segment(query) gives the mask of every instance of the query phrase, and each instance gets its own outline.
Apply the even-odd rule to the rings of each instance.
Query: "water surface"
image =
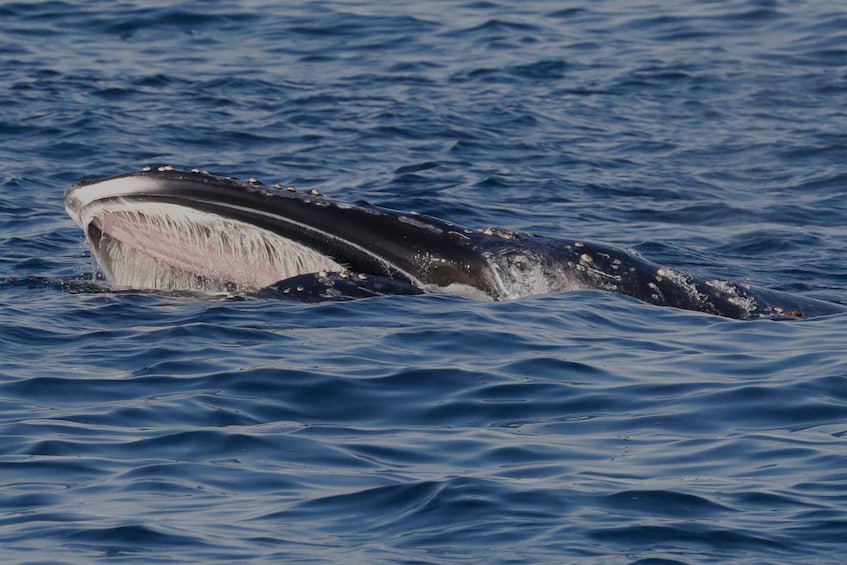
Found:
[[[556,2],[330,2],[285,8],[269,2],[91,2],[12,2],[0,5],[0,184],[0,446],[0,551],[6,562],[324,562],[837,563],[843,558],[847,523],[847,319],[844,315],[788,322],[727,320],[597,292],[557,294],[494,304],[433,295],[311,305],[283,301],[209,299],[128,292],[97,292],[83,235],[62,210],[62,191],[79,178],[110,175],[162,163],[313,188],[338,199],[416,210],[464,224],[598,240],[635,249],[664,265],[832,300],[847,297],[847,262],[843,254],[847,176],[847,15],[825,2],[598,2],[576,7]]]

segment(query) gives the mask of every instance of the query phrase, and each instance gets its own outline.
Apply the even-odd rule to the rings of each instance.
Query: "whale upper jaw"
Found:
[[[477,297],[498,298],[502,291],[486,259],[463,228],[434,218],[394,212],[365,204],[346,204],[312,193],[300,193],[251,181],[245,182],[197,171],[179,171],[163,167],[101,179],[84,179],[67,189],[64,200],[66,211],[83,230],[89,247],[113,286],[159,290],[248,291],[266,287],[278,281],[313,272],[340,272],[348,269],[388,278],[428,290],[438,290]]]

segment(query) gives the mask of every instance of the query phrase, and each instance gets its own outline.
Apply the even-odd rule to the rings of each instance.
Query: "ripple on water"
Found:
[[[837,300],[844,299],[844,90],[845,16],[833,5],[748,2],[644,5],[616,2],[563,9],[559,3],[439,2],[275,5],[94,1],[85,6],[61,1],[0,4],[1,93],[0,143],[0,244],[0,542],[8,562],[136,560],[179,563],[192,561],[449,562],[840,562],[844,547],[847,378],[843,316],[789,322],[740,322],[646,305],[624,297],[586,291],[489,305],[447,296],[400,297],[321,305],[111,291],[95,278],[82,234],[62,210],[61,195],[71,182],[165,163],[317,189],[333,197],[419,211],[463,224],[594,240],[634,248],[667,266]]]

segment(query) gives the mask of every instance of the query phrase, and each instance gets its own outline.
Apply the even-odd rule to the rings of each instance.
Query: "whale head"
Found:
[[[302,193],[253,181],[244,181],[211,175],[201,171],[176,171],[167,166],[100,179],[83,179],[66,190],[64,202],[67,212],[82,229],[91,251],[111,285],[134,289],[212,291],[249,291],[264,288],[278,281],[313,272],[352,270],[398,280],[422,289],[496,298],[498,287],[490,267],[465,228],[427,216],[404,214],[363,203],[349,204],[324,197],[316,192]]]

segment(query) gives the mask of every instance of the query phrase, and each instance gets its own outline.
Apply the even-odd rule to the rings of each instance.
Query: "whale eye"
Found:
[[[512,266],[522,272],[527,270],[528,266],[528,261],[526,257],[522,255],[516,255],[511,257],[510,261]]]

